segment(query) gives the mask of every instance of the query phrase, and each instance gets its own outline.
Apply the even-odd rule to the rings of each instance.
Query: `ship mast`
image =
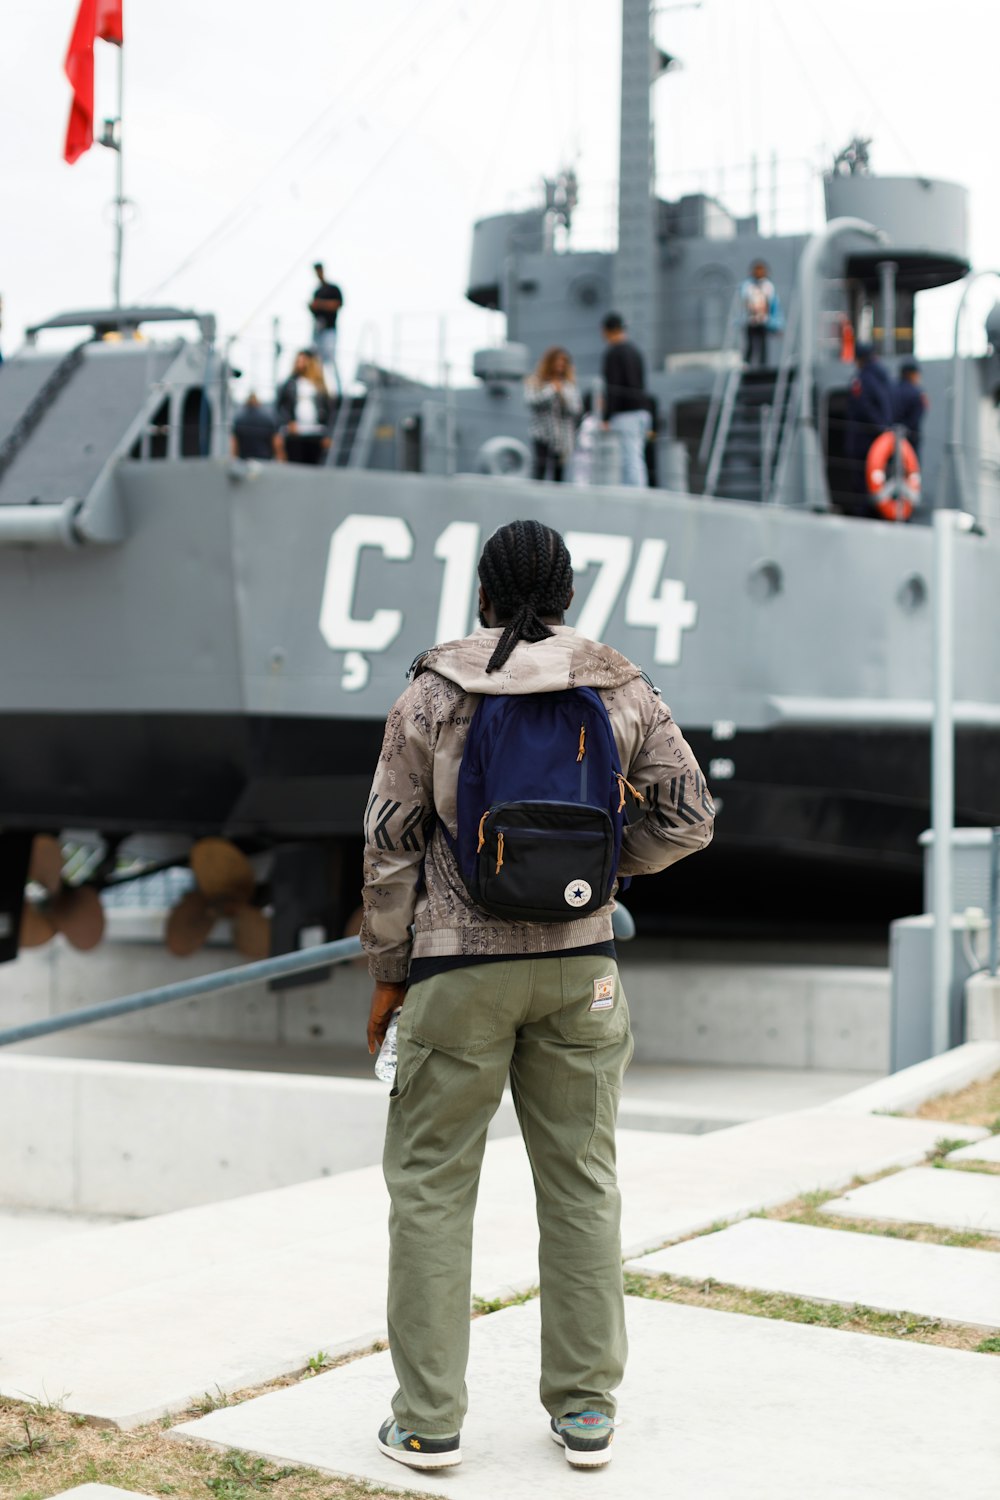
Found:
[[[635,339],[649,357],[655,357],[657,318],[656,281],[654,259],[655,233],[655,172],[651,101],[653,74],[653,8],[649,0],[622,0],[622,21],[618,241],[613,278],[613,300]]]

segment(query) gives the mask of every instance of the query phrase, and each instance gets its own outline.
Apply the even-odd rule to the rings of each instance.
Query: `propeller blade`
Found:
[[[63,858],[59,842],[51,835],[36,835],[32,844],[28,873],[28,881],[39,884],[53,897],[61,891]]]
[[[20,947],[27,949],[43,946],[55,936],[56,926],[48,910],[25,900],[22,910],[19,939]]]
[[[271,922],[269,917],[259,908],[246,904],[238,908],[232,917],[233,933],[236,948],[242,955],[251,960],[263,959],[270,955]]]
[[[92,886],[77,887],[64,886],[49,906],[49,911],[56,928],[72,946],[82,951],[88,951],[97,946],[104,934],[105,922],[103,907],[97,890]]]
[[[209,902],[230,901],[240,903],[249,902],[257,882],[251,862],[239,848],[228,840],[216,837],[209,837],[197,841],[192,847],[188,861],[199,890]]]
[[[165,938],[167,949],[177,957],[187,957],[200,950],[207,940],[217,919],[217,913],[210,907],[201,891],[191,891],[185,894],[169,914],[166,925]]]

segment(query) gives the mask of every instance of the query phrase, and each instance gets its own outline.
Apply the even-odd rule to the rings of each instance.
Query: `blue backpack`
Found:
[[[619,863],[623,826],[641,815],[642,796],[624,778],[608,713],[597,692],[585,687],[530,695],[482,697],[470,726],[457,783],[457,839],[443,829],[471,898],[486,911],[503,919],[532,922],[562,922],[582,918],[603,906],[610,897]]]

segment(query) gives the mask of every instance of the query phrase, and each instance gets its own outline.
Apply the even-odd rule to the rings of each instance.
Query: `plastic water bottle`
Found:
[[[397,1037],[399,1008],[392,1015],[384,1040],[377,1057],[374,1070],[376,1078],[382,1082],[391,1084],[395,1077],[397,1062]]]

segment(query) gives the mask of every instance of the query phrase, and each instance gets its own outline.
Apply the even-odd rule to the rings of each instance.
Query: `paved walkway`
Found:
[[[380,1169],[372,1167],[314,1182],[114,1226],[0,1258],[0,1393],[65,1401],[66,1407],[128,1427],[184,1407],[208,1389],[236,1390],[303,1367],[318,1348],[333,1354],[365,1348],[384,1333],[387,1204]],[[634,1256],[707,1226],[786,1201],[804,1191],[843,1188],[856,1176],[920,1162],[933,1147],[941,1128],[932,1122],[839,1112],[830,1108],[774,1117],[701,1136],[621,1131],[619,1152],[625,1251]],[[488,1145],[477,1214],[473,1290],[484,1298],[504,1297],[537,1282],[536,1226],[532,1186],[522,1143],[517,1138]]]
[[[990,1495],[1000,1461],[1000,1360],[960,1352],[629,1297],[630,1362],[620,1396],[621,1421],[610,1466],[583,1476],[571,1469],[550,1437],[537,1397],[538,1303],[506,1310],[473,1323],[469,1372],[471,1405],[463,1435],[463,1465],[436,1476],[402,1468],[378,1453],[374,1433],[386,1414],[394,1382],[388,1354],[378,1355],[173,1429],[174,1436],[242,1449],[375,1483],[404,1486],[422,1494],[489,1500],[517,1496],[579,1500],[581,1486],[607,1500],[639,1500],[660,1495],[676,1500],[953,1500]]]

